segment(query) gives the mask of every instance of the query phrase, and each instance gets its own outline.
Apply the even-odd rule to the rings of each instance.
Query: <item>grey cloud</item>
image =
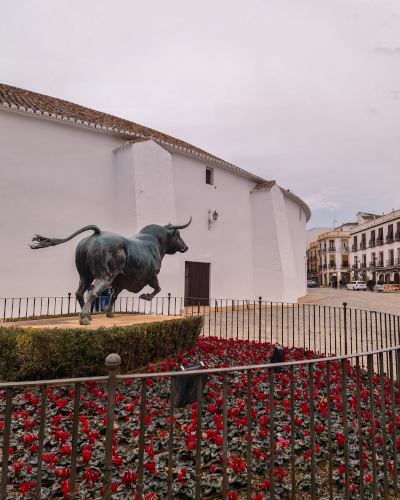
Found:
[[[374,51],[382,54],[391,55],[400,55],[400,47],[393,48],[385,47],[376,47],[374,50]]]
[[[394,100],[398,100],[400,97],[400,91],[391,91],[387,94],[387,98]]]

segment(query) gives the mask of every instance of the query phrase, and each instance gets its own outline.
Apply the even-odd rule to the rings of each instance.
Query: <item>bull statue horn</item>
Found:
[[[164,227],[168,230],[177,230],[185,228],[189,226],[192,220],[192,217],[190,217],[190,219],[188,223],[184,225],[173,225],[169,224],[166,226]]]

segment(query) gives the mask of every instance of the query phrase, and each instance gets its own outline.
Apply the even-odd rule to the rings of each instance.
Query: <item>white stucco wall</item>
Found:
[[[133,144],[120,149],[115,153],[116,159],[115,204],[113,231],[128,237],[133,235],[149,224],[165,225],[169,223],[177,223],[176,216],[174,183],[172,169],[172,156],[170,152],[152,140]],[[159,278],[162,289],[161,295],[165,296],[168,292],[175,296],[183,296],[181,277],[184,272],[184,262],[181,270],[182,260],[178,255],[171,256],[167,255],[164,259],[162,265],[162,271]],[[181,223],[187,223],[190,217],[185,215],[185,221],[177,221]],[[128,292],[123,292],[120,296],[128,296]],[[153,291],[147,287],[144,292]]]
[[[302,207],[288,195],[283,194],[286,211],[289,231],[291,243],[290,247],[293,254],[296,278],[290,287],[296,298],[307,294],[307,289],[306,283],[307,277],[306,244],[306,215]]]
[[[1,270],[0,275],[0,297],[14,297],[64,295],[77,289],[78,277],[74,261],[74,254],[78,238],[57,247],[32,251],[28,245],[35,233],[49,237],[64,238],[85,225],[96,224],[102,229],[112,229],[114,194],[114,148],[124,142],[123,138],[73,126],[67,123],[51,121],[33,116],[0,110],[0,232],[1,236],[0,255]]]
[[[297,207],[297,218],[299,213],[299,206],[294,202],[285,198],[278,186],[274,185],[270,190],[251,193],[253,230],[253,262],[254,292],[259,291],[259,295],[266,301],[296,302],[298,297],[304,295],[303,274],[300,263],[302,258],[304,264],[305,242],[305,234],[301,237],[301,227],[305,231],[305,216],[304,222],[294,220],[294,212]],[[300,235],[300,240],[296,242],[295,235]],[[304,249],[302,243],[304,239]]]
[[[190,251],[180,256],[181,261],[205,262],[210,264],[210,294],[212,298],[244,299],[253,297],[252,254],[252,238],[250,192],[255,184],[254,180],[243,177],[223,168],[175,152],[172,158],[176,203],[176,212],[182,220],[177,221],[181,223],[193,215],[193,223],[181,233]],[[208,210],[216,211],[219,215],[217,223],[208,230]],[[214,185],[207,185],[205,181],[207,165],[214,168]],[[184,273],[179,280],[184,286]]]
[[[0,297],[66,296],[68,292],[74,293],[79,282],[74,260],[75,249],[80,236],[63,245],[34,251],[28,245],[35,233],[52,238],[65,238],[85,225],[96,224],[102,229],[130,236],[149,224],[186,223],[191,215],[194,222],[180,233],[189,248],[188,253],[165,257],[159,278],[162,295],[184,296],[185,261],[210,263],[210,297],[221,299],[245,299],[292,302],[305,293],[304,255],[305,251],[305,216],[299,221],[299,203],[284,196],[277,184],[267,191],[252,192],[256,180],[175,150],[171,152],[153,141],[138,142],[113,151],[126,142],[126,137],[21,113],[0,110],[0,233],[2,237],[0,248]],[[208,229],[208,210],[219,212],[218,222]],[[213,168],[213,186],[205,183],[206,167]]]

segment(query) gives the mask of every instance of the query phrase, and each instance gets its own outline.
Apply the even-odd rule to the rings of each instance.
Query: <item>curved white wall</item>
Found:
[[[28,246],[35,233],[50,237],[64,238],[85,225],[96,224],[102,229],[130,236],[148,224],[186,223],[191,215],[194,222],[180,233],[190,249],[187,253],[165,257],[159,278],[162,295],[184,296],[185,261],[210,263],[210,294],[212,298],[245,299],[294,302],[305,293],[305,213],[299,221],[300,204],[284,195],[277,185],[266,191],[251,192],[257,181],[227,169],[175,150],[171,152],[150,139],[113,150],[126,142],[123,137],[20,113],[0,110],[0,233],[2,237],[0,248],[0,297],[66,296],[68,292],[74,293],[79,282],[74,262],[75,249],[80,237],[60,246],[33,251]],[[218,222],[208,229],[208,213],[210,209],[219,213]],[[207,165],[214,170],[213,185],[207,185],[204,178]]]
[[[57,247],[32,251],[28,245],[35,233],[49,237],[64,238],[85,225],[96,224],[103,229],[112,229],[114,196],[115,158],[113,148],[125,142],[118,137],[33,116],[0,110],[0,230],[1,237],[0,254],[0,297],[64,296],[69,292],[74,293],[78,285],[78,278],[74,258],[75,249],[79,238]]]

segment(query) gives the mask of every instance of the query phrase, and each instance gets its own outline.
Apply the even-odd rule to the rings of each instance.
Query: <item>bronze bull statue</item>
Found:
[[[146,226],[137,234],[128,238],[109,232],[104,232],[94,225],[86,226],[64,239],[52,239],[36,235],[33,239],[34,243],[30,248],[37,249],[58,245],[68,241],[84,231],[93,230],[94,234],[86,237],[79,242],[76,251],[75,260],[80,279],[76,297],[81,307],[80,324],[85,325],[91,324],[90,307],[94,299],[111,285],[114,290],[113,294],[106,310],[107,317],[113,317],[112,309],[116,299],[123,289],[133,293],[139,293],[147,284],[155,290],[150,294],[142,294],[139,298],[150,301],[161,290],[157,276],[160,272],[162,260],[166,253],[172,255],[178,252],[184,253],[189,249],[180,236],[179,230],[187,227],[191,222],[191,218],[187,224],[179,226],[169,224],[165,226],[153,225]],[[84,294],[95,278],[95,287],[89,292],[86,304],[84,300]]]

